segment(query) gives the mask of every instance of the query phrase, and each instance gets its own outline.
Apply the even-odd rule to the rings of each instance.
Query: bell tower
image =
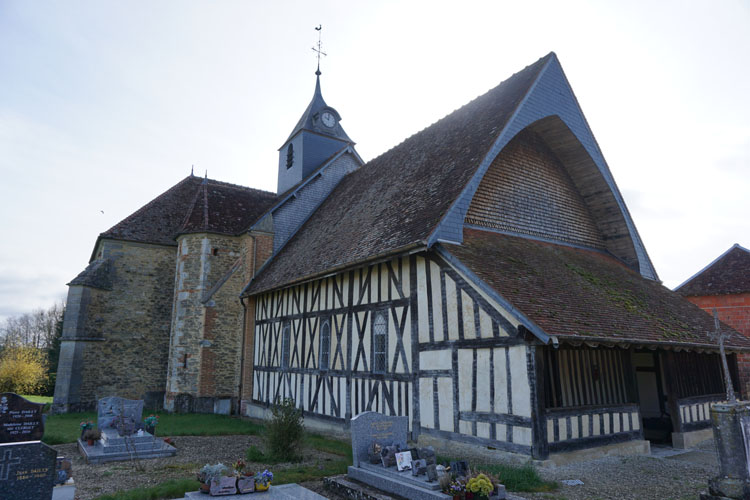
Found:
[[[279,150],[277,194],[281,194],[305,179],[328,159],[343,148],[355,145],[340,125],[341,117],[335,109],[327,105],[322,96],[320,84],[320,55],[326,55],[320,49],[321,45],[319,37],[318,47],[312,49],[318,53],[318,66],[316,72],[316,83],[313,97],[307,108],[288,138]],[[320,35],[321,27],[316,28]]]

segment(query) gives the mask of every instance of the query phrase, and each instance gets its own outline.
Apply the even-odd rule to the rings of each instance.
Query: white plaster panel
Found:
[[[473,350],[469,349],[458,349],[458,374],[459,396],[459,411],[471,411],[472,389]]]
[[[478,336],[476,331],[474,317],[474,311],[473,302],[469,295],[465,291],[461,290],[462,312],[462,318],[464,334],[464,338],[468,339],[472,339]]]
[[[490,388],[489,371],[490,353],[489,349],[477,349],[477,385],[476,389],[477,393],[476,405],[476,410],[482,412],[490,412]]]
[[[604,416],[604,425],[603,434],[605,435],[610,434],[611,430],[610,429],[610,422],[609,415],[610,414],[606,413],[602,416]]]
[[[559,432],[559,437],[561,442],[562,441],[567,440],[567,420],[564,418],[558,418],[557,420]]]
[[[547,426],[547,430],[548,442],[554,442],[554,419],[552,419],[548,418],[546,422]]]
[[[410,317],[411,311],[406,311],[407,316],[406,318],[403,339],[403,344],[406,357],[406,361],[407,365],[403,367],[405,372],[410,372],[414,368],[411,366],[412,362],[412,356],[411,352],[412,348],[411,323]]]
[[[432,291],[433,320],[434,334],[435,341],[440,341],[447,340],[444,334],[442,299],[441,293],[440,270],[437,264],[430,262],[431,287]]]
[[[593,436],[597,436],[601,434],[601,430],[600,425],[601,423],[599,415],[592,415],[593,421]]]
[[[513,402],[513,415],[531,416],[530,389],[528,380],[526,360],[526,345],[510,346],[510,360],[512,381],[511,385]]]
[[[442,377],[438,379],[439,415],[439,422],[441,430],[453,431],[453,387],[452,380],[449,378]]]
[[[518,444],[530,446],[531,444],[531,429],[526,427],[514,426],[513,429],[513,442]]]
[[[472,434],[473,436],[472,430],[472,426],[470,422],[459,420],[459,432],[462,434],[471,436]]]
[[[496,424],[496,436],[497,440],[502,441],[507,441],[507,428],[505,424]]]
[[[637,412],[633,412],[632,414],[633,426],[633,430],[639,430],[640,428],[639,416]]]
[[[585,414],[587,415],[582,415],[582,437],[588,437],[589,435],[589,427],[590,415]]]
[[[630,428],[630,424],[627,412],[622,414],[623,418],[623,423],[622,430],[623,432],[627,432],[631,430]]]
[[[507,388],[507,377],[505,348],[496,348],[494,351],[494,366],[495,404],[495,411],[499,413],[508,413]]]
[[[614,413],[613,416],[613,428],[612,433],[616,433],[620,432],[620,413]]]
[[[380,297],[382,301],[388,300],[388,294],[390,279],[389,281],[388,271],[386,263],[382,263],[379,267],[380,267],[379,277]]]
[[[458,316],[457,312],[456,283],[447,275],[445,276],[446,296],[446,301],[445,306],[447,310],[448,332],[448,340],[454,340],[458,339]]]
[[[579,435],[578,420],[576,417],[571,417],[571,439],[576,439],[580,437]]]
[[[490,316],[479,306],[480,324],[480,329],[479,336],[482,338],[488,338],[492,337],[493,333],[492,328],[492,320]]]
[[[451,350],[445,349],[446,350],[432,351],[424,351],[419,353],[420,361],[420,367],[423,369],[435,369],[439,370],[446,369],[450,370],[452,367]]]
[[[410,267],[411,263],[409,257],[405,257],[401,259],[402,265],[402,289],[405,297],[409,297],[411,292],[411,287],[412,285],[410,281],[411,272]]]
[[[426,428],[434,428],[433,395],[433,381],[429,378],[420,378],[419,384],[420,425]]]
[[[477,425],[477,436],[482,438],[486,438],[489,439],[490,437],[490,424],[485,422],[478,422]]]
[[[418,336],[419,342],[429,342],[429,322],[426,281],[424,259],[418,256],[416,260],[417,280],[417,284],[418,288],[417,293],[419,327]]]

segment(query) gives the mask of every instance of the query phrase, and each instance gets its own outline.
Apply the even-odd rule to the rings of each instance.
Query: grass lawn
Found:
[[[156,413],[159,417],[159,423],[156,429],[156,436],[195,436],[218,435],[258,435],[262,430],[262,424],[245,419],[223,415],[207,414],[178,414]],[[51,445],[75,442],[80,435],[80,422],[86,420],[96,422],[97,413],[91,412],[52,415],[48,417],[45,426],[44,442]]]
[[[47,396],[26,395],[22,395],[22,397],[32,402],[38,403],[51,404],[53,401],[53,397]]]

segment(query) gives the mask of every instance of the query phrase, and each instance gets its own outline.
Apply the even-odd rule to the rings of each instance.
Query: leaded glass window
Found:
[[[386,316],[386,312],[380,311],[375,313],[372,328],[373,355],[372,368],[374,373],[385,373],[387,366],[387,346],[388,328]]]
[[[330,320],[328,319],[323,321],[320,332],[320,354],[319,358],[321,370],[328,370],[329,366],[331,327],[330,326]]]

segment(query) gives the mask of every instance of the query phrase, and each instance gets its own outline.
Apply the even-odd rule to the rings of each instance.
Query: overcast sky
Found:
[[[98,235],[189,174],[191,168],[214,179],[275,191],[278,150],[307,106],[314,88],[316,25],[323,24],[322,91],[327,102],[341,113],[343,126],[365,160],[374,158],[553,50],[557,53],[663,283],[673,289],[735,243],[750,247],[750,3],[743,1],[552,1],[548,2],[398,1],[359,2],[349,1],[65,1],[0,0],[0,320],[64,298],[67,283],[85,267]]]

